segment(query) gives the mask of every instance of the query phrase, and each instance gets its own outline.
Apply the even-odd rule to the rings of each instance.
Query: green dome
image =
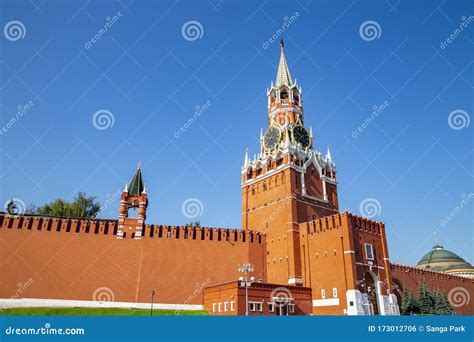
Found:
[[[432,271],[447,272],[458,270],[469,270],[474,271],[474,267],[463,259],[454,253],[450,251],[446,250],[440,245],[435,245],[432,250],[423,256],[416,266],[418,268],[432,270]]]

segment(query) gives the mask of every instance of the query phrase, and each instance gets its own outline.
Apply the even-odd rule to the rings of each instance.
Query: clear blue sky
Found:
[[[434,245],[433,233],[437,231],[440,243],[473,263],[473,201],[460,202],[473,191],[473,123],[461,129],[451,129],[447,118],[453,110],[458,127],[473,114],[473,22],[467,23],[462,32],[454,33],[473,11],[473,3],[466,1],[323,1],[226,2],[206,1],[153,2],[120,0],[95,2],[81,1],[2,1],[0,15],[2,28],[12,21],[21,21],[20,37],[11,32],[1,35],[0,66],[1,77],[0,100],[1,127],[5,127],[16,114],[18,105],[34,104],[0,136],[0,199],[2,204],[12,196],[39,205],[59,197],[70,200],[79,190],[95,195],[103,203],[129,180],[141,159],[149,196],[148,222],[179,225],[190,221],[181,212],[182,203],[189,198],[197,198],[203,203],[202,226],[241,227],[240,169],[246,146],[256,153],[260,128],[266,126],[266,89],[275,77],[279,54],[279,43],[265,44],[286,21],[291,21],[284,33],[286,54],[292,75],[302,85],[306,124],[313,126],[315,148],[325,151],[328,144],[337,165],[341,208],[359,213],[360,202],[373,197],[380,203],[380,212],[373,218],[386,222],[391,259],[395,262],[413,264]],[[98,110],[109,110],[114,118],[113,126],[103,130],[96,129],[91,120]],[[210,105],[186,131],[176,138],[175,133],[194,113],[196,105],[202,106],[209,101]],[[385,102],[389,104],[355,139],[353,132],[370,117],[374,106]],[[202,27],[197,37],[182,35],[182,26],[189,21],[197,21]],[[360,25],[368,21],[376,21],[376,37],[360,35]],[[104,210],[102,217],[116,218],[119,202],[115,201]],[[444,226],[440,222],[461,204],[462,208]],[[111,27],[101,34],[107,18],[116,15]],[[443,48],[439,45],[453,34],[455,38]],[[97,33],[99,38],[92,46],[84,47]]]

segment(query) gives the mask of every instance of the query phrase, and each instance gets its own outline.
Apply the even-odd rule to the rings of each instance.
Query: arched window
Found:
[[[270,103],[273,104],[271,103],[275,102],[276,98],[276,92],[274,91],[272,91],[270,95]]]
[[[293,94],[293,99],[296,104],[299,105],[299,95],[296,93]]]

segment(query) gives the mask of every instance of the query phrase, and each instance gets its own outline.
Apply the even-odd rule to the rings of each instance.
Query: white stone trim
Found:
[[[261,180],[265,179],[274,175],[278,173],[283,170],[290,168],[293,165],[283,165],[283,167],[281,166],[255,178],[256,179],[247,180],[243,185],[242,183],[241,188],[251,185]]]
[[[384,269],[384,267],[380,266],[376,266],[368,264],[366,264],[359,262],[355,262],[355,264],[363,266],[372,267],[372,268],[376,267],[374,268]]]
[[[324,180],[328,183],[335,185],[337,185],[337,182],[334,180],[326,176],[322,176],[323,181]]]
[[[328,299],[321,299],[313,300],[313,305],[314,307],[331,306],[338,306],[339,304],[339,298],[330,298]]]
[[[291,285],[299,285],[303,284],[303,279],[301,278],[295,277],[291,277],[289,278],[288,279],[288,284]]]
[[[328,203],[330,202],[326,199],[322,199],[312,196],[306,194],[306,190],[303,194],[302,192],[302,196],[310,199],[313,200],[324,203]],[[326,197],[327,197],[327,194],[323,195]],[[325,190],[325,185],[324,187],[324,192]]]
[[[118,302],[104,302],[96,301],[74,300],[50,299],[26,298],[17,299],[5,298],[0,298],[0,308],[6,309],[7,308],[45,307],[54,308],[71,308],[75,307],[88,308],[116,308],[139,309],[151,309],[151,303]],[[153,309],[178,310],[204,310],[204,305],[180,304],[153,303]]]
[[[282,107],[273,109],[267,114],[271,117],[278,113],[290,112],[293,111],[298,114],[303,115],[303,110],[300,109],[297,105],[291,106],[286,105],[282,105]]]

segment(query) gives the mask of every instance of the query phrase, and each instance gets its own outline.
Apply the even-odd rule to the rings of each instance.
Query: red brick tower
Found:
[[[146,190],[143,183],[140,162],[138,168],[129,185],[126,185],[121,195],[121,202],[119,212],[117,238],[125,238],[130,237],[134,239],[141,239],[143,229],[145,225],[146,213],[148,202]],[[129,218],[129,211],[131,208],[136,209],[138,208],[138,216],[135,218]]]
[[[275,84],[272,83],[267,93],[268,99],[268,130],[260,135],[261,151],[250,160],[247,151],[242,169],[242,228],[261,231],[267,233],[267,274],[269,282],[303,285],[299,231],[299,223],[338,213],[338,205],[336,175],[336,168],[329,152],[324,156],[312,147],[313,135],[310,127],[309,131],[304,125],[304,116],[301,96],[302,91],[297,82],[292,80],[285,56],[283,40],[281,43],[281,55]]]

